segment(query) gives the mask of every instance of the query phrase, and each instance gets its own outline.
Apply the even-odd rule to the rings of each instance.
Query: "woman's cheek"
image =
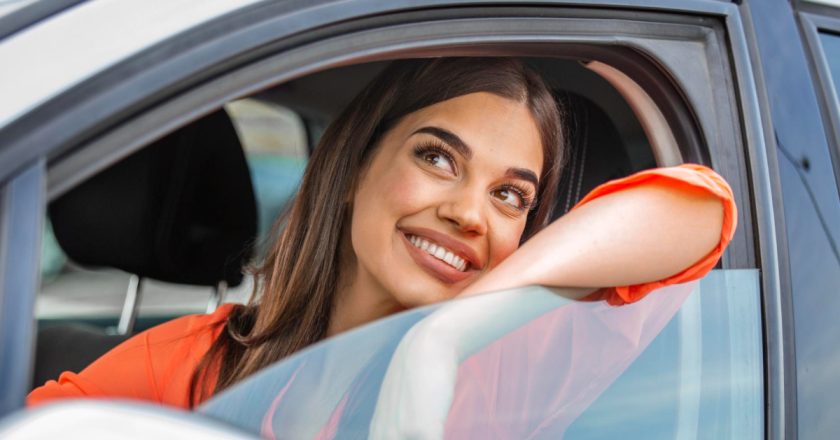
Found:
[[[492,259],[495,263],[494,266],[498,264],[512,254],[518,247],[518,240],[514,241],[507,240],[499,246],[497,248]]]
[[[435,190],[432,185],[425,176],[411,170],[406,170],[406,172],[393,172],[389,181],[384,183],[383,190],[387,196],[389,205],[398,208],[402,215],[406,215],[424,208],[425,206],[440,190]]]
[[[521,235],[524,230],[524,224],[520,227],[503,228],[497,233],[490,239],[491,252],[490,259],[491,263],[490,267],[491,269],[515,252],[519,248]]]

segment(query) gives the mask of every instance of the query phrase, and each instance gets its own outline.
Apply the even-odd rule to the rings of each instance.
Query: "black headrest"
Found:
[[[114,267],[141,276],[169,282],[199,285],[214,285],[223,280],[233,287],[242,281],[241,269],[252,254],[257,225],[256,204],[247,163],[232,122],[224,111],[220,110],[182,128],[159,140],[81,184],[52,203],[49,212],[56,238],[69,257],[82,265]]]
[[[566,111],[566,120],[568,136],[568,160],[562,172],[558,189],[554,214],[555,218],[563,215],[595,187],[610,180],[626,176],[634,171],[618,130],[605,112],[588,98],[569,92],[560,92],[558,98]]]

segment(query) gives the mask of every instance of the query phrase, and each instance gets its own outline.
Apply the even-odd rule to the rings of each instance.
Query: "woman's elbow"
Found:
[[[724,220],[724,205],[721,199],[705,192],[683,191],[673,191],[664,210],[664,215],[670,218],[669,224],[671,229],[668,247],[674,251],[675,262],[679,261],[679,266],[687,268],[713,251],[720,245]]]

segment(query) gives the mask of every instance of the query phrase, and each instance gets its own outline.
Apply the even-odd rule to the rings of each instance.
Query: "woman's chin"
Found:
[[[473,279],[467,280],[454,284],[445,284],[424,274],[423,278],[425,278],[402,284],[402,289],[394,295],[400,304],[407,308],[411,308],[425,306],[437,303],[451,299],[455,297],[469,285],[472,284]],[[409,288],[404,288],[407,286],[412,286]]]

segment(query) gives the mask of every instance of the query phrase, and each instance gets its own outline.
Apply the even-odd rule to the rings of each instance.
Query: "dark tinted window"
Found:
[[[782,180],[794,300],[795,342],[797,370],[799,433],[809,438],[832,438],[840,429],[837,419],[829,416],[836,405],[836,394],[840,388],[840,376],[836,374],[840,351],[836,336],[840,329],[840,321],[836,318],[840,312],[840,296],[836,295],[840,274],[840,252],[837,245],[840,240],[840,204],[829,151],[825,140],[801,138],[796,142],[779,137],[779,164]],[[821,38],[825,58],[831,70],[835,91],[840,81],[840,38],[824,33]],[[814,130],[821,138],[829,130]]]
[[[814,81],[789,1],[769,1],[751,10],[756,31],[767,98],[770,105],[773,132],[777,149],[779,179],[782,192],[775,209],[783,210],[787,237],[787,249],[793,305],[796,365],[798,432],[801,438],[837,438],[840,431],[840,420],[835,415],[837,395],[840,390],[840,377],[837,373],[837,361],[840,357],[837,336],[840,331],[840,297],[836,294],[840,279],[840,257],[837,244],[840,239],[840,206],[836,181],[826,129],[823,125]]]

